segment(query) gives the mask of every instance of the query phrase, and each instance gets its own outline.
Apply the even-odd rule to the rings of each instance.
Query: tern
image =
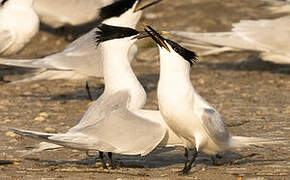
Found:
[[[250,50],[259,52],[263,60],[281,64],[290,64],[290,46],[287,44],[290,40],[290,16],[285,16],[279,18],[268,20],[265,19],[261,20],[243,20],[238,23],[234,24],[231,32],[196,33],[179,31],[172,31],[173,34],[180,36],[184,38],[184,39],[180,41],[190,45],[204,45],[205,48],[212,47],[220,47],[213,50],[206,51],[203,55],[209,55],[231,50]]]
[[[89,23],[95,21],[102,21],[106,18],[106,14],[103,14],[102,8],[106,6],[110,6],[115,7],[108,13],[113,13],[122,9],[126,10],[127,6],[124,6],[124,2],[128,4],[136,1],[132,0],[121,0],[123,1],[117,0],[58,0],[53,3],[47,0],[35,0],[34,7],[41,20],[44,24],[48,25],[53,28],[58,28],[64,26],[78,26]],[[152,0],[141,0],[140,3],[144,4],[144,6],[149,4],[154,1],[155,2],[159,2]]]
[[[190,78],[190,71],[191,67],[197,60],[197,55],[193,52],[184,48],[173,41],[164,38],[150,26],[146,26],[146,30],[159,47],[160,57],[160,79],[159,79],[157,92],[159,109],[167,125],[182,141],[185,148],[185,165],[182,171],[183,174],[187,174],[190,170],[199,152],[203,152],[212,155],[225,151],[231,148],[243,147],[252,145],[256,145],[268,143],[273,143],[273,140],[253,137],[231,136],[227,129],[223,118],[220,113],[216,110],[205,100],[197,93],[192,84]],[[192,152],[192,157],[190,161],[188,159],[188,153]]]
[[[63,146],[69,148],[82,150],[86,151],[95,150],[101,151],[100,156],[103,160],[103,152],[109,152],[109,159],[113,168],[112,153],[117,153],[129,155],[140,155],[145,156],[157,146],[179,146],[182,142],[168,127],[164,121],[159,111],[147,110],[142,109],[146,101],[146,94],[144,89],[138,80],[133,71],[127,58],[127,52],[130,47],[138,39],[149,35],[130,28],[110,26],[103,24],[97,27],[95,38],[97,43],[97,47],[102,53],[104,73],[105,89],[103,94],[97,100],[86,112],[78,124],[70,129],[67,133],[59,134],[45,133],[15,129],[9,129],[18,134],[45,141],[40,146],[37,152],[48,149],[55,149]],[[111,52],[114,48],[114,53]]]
[[[103,77],[103,68],[99,50],[95,48],[95,32],[99,29],[94,27],[91,31],[75,40],[70,44],[61,52],[37,59],[10,59],[8,60],[0,59],[0,64],[4,65],[25,67],[38,69],[35,75],[21,80],[15,81],[12,83],[19,83],[40,80],[49,80],[60,79],[79,80],[88,79],[88,77]],[[104,21],[101,23],[116,26],[135,28],[142,14],[142,10],[160,1],[161,0],[119,0],[112,4],[104,7],[100,10]],[[133,45],[131,49],[126,52],[130,62],[135,56],[137,49],[136,45]]]
[[[0,56],[9,56],[17,53],[24,48],[37,33],[39,29],[39,21],[38,17],[33,8],[33,0],[2,0],[0,4]]]
[[[39,17],[41,22],[53,28],[59,28],[65,26],[77,26],[85,24],[94,21],[99,17],[101,8],[108,5],[113,3],[115,0],[59,0],[52,2],[48,0],[35,0],[34,8]]]

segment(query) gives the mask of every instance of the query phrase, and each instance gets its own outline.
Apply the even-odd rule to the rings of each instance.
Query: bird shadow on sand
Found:
[[[48,93],[50,92],[49,89],[51,87],[47,87],[47,92],[45,93],[34,94],[24,95],[25,94],[20,95],[20,97],[24,97],[35,98],[39,99],[43,101],[49,101],[53,100],[57,101],[61,101],[80,100],[90,100],[87,92],[84,85],[84,87],[83,90],[73,90],[73,91],[68,93],[56,94],[55,95]],[[98,86],[100,87],[90,87],[90,92],[93,100],[97,100],[102,94],[104,90],[104,86],[102,85]]]
[[[162,150],[155,150],[147,156],[143,157],[137,156],[130,156],[115,154],[114,153],[113,158],[118,168],[161,168],[171,166],[182,167],[184,162],[183,152],[179,151],[172,151],[171,152],[172,148],[166,149],[162,148]],[[246,154],[247,155],[242,155],[238,153],[228,151],[223,153],[219,159],[217,159],[217,164],[214,165],[209,155],[203,154],[205,153],[200,153],[196,160],[197,166],[224,166],[239,165],[251,163],[266,163],[266,164],[279,161],[285,161],[285,159],[252,159],[259,154],[254,153]],[[89,157],[79,160],[72,161],[66,160],[47,160],[35,158],[25,158],[26,160],[31,161],[42,164],[44,166],[48,167],[53,166],[62,167],[63,165],[78,166],[85,166],[96,167],[96,163],[101,163],[101,160],[97,157]]]
[[[229,71],[227,70],[234,71],[267,71],[272,73],[289,74],[290,74],[290,65],[288,64],[277,64],[260,59],[257,55],[251,55],[245,60],[240,61],[236,62],[223,62],[219,63],[207,62],[200,61],[199,64],[207,66],[209,69],[216,70],[222,70]]]
[[[4,77],[6,76],[17,75],[22,75],[28,73],[34,72],[34,69],[30,68],[15,67],[13,66],[0,65],[0,78],[3,78],[0,81],[4,81]]]
[[[91,21],[93,22],[88,22],[88,23],[76,26],[65,26],[58,28],[53,28],[45,24],[41,23],[40,25],[40,29],[49,33],[59,36],[65,36],[68,41],[72,41],[76,39],[82,35],[88,32],[92,29],[96,27],[96,21]]]
[[[74,91],[70,93],[61,94],[57,95],[50,95],[50,100],[89,100],[89,97],[87,92],[84,86],[84,90]],[[99,87],[90,87],[90,92],[93,100],[97,100],[102,94],[104,91],[104,85],[100,85]]]

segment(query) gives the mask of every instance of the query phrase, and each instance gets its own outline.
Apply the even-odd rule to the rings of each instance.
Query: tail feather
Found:
[[[259,51],[259,50],[256,45],[256,44],[244,37],[243,37],[241,33],[231,32],[227,32],[207,33],[197,33],[178,31],[171,31],[170,33],[177,35],[181,37],[185,38],[185,40],[181,40],[181,42],[185,42],[189,43],[189,40],[194,44],[209,45],[223,47],[228,47],[240,49],[249,50],[255,50]]]
[[[267,144],[275,144],[280,143],[284,140],[271,139],[265,138],[249,137],[237,136],[232,136],[229,143],[230,147],[231,148],[235,148],[251,146],[257,146]]]
[[[40,143],[39,143],[38,147],[34,148],[35,149],[25,151],[21,156],[22,157],[32,154],[48,150],[53,150],[62,148],[62,146],[55,144],[46,142],[42,142]]]
[[[55,70],[39,69],[39,71],[35,72],[33,76],[24,79],[12,81],[11,84],[17,84],[29,82],[43,80],[55,80],[59,79],[72,80],[83,80],[88,79],[88,76],[84,74],[76,72],[77,71],[69,71]]]
[[[87,140],[89,142],[94,140],[94,138],[91,138],[86,136],[82,134],[62,134],[46,133],[38,132],[34,131],[22,130],[14,128],[10,128],[9,131],[13,132],[20,135],[29,137],[35,139],[47,142],[48,143],[56,144],[60,146],[62,146],[73,149],[85,150],[90,149],[94,149],[91,147],[95,147],[94,144],[89,144],[85,141]],[[104,149],[103,151],[109,152],[113,148],[109,147],[111,148],[107,151]],[[47,148],[50,147],[54,147],[52,146],[47,146]],[[53,146],[56,147],[58,146]]]
[[[23,130],[18,129],[14,128],[10,128],[9,131],[13,132],[19,135],[26,136],[35,139],[44,141],[48,143],[56,144],[60,146],[64,146],[72,148],[78,149],[78,147],[79,143],[76,143],[72,141],[72,137],[68,136],[70,135],[63,134],[45,133],[33,131]]]
[[[38,60],[42,60],[40,59],[7,59],[3,60],[5,59],[0,59],[0,63],[1,65],[14,66],[20,67],[35,68],[46,68],[43,64],[37,63]]]
[[[33,131],[23,130],[18,129],[14,128],[9,128],[8,130],[15,133],[16,134],[17,134],[30,137],[36,139],[44,140],[47,141],[49,137],[53,136],[54,135],[56,134],[49,133],[45,133]]]

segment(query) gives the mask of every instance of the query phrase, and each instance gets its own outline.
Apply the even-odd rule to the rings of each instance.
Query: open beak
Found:
[[[148,35],[148,33],[145,29],[144,31],[139,31],[139,34],[133,38],[139,39],[137,40],[149,37],[151,37],[149,33]],[[170,32],[164,31],[160,31],[159,34],[165,35],[163,34],[167,34]]]
[[[170,50],[166,43],[165,42],[165,38],[164,38],[155,30],[151,27],[147,25],[145,25],[144,29],[147,34],[161,47],[165,48],[166,50],[170,52]]]
[[[145,9],[146,8],[158,3],[162,1],[163,0],[139,0],[137,5],[136,6],[134,10],[134,12]]]
[[[142,39],[148,37],[149,37],[148,33],[145,31],[139,31],[139,34],[133,38],[139,39],[137,40]]]

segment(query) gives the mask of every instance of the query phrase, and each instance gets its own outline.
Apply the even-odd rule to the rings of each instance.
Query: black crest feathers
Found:
[[[118,17],[128,10],[128,9],[132,8],[136,0],[117,0],[111,4],[102,8],[101,7],[100,13],[100,17],[99,22],[101,22],[105,20],[106,19],[114,17]]]
[[[185,59],[185,60],[189,62],[191,66],[198,60],[198,58],[195,52],[189,50],[184,48],[178,44],[173,41],[166,39],[166,42],[171,46],[173,50]]]
[[[112,26],[104,24],[99,24],[97,28],[96,27],[95,36],[97,45],[101,42],[103,42],[108,40],[117,39],[134,36],[139,34],[139,32],[131,28],[126,27],[122,27]]]

